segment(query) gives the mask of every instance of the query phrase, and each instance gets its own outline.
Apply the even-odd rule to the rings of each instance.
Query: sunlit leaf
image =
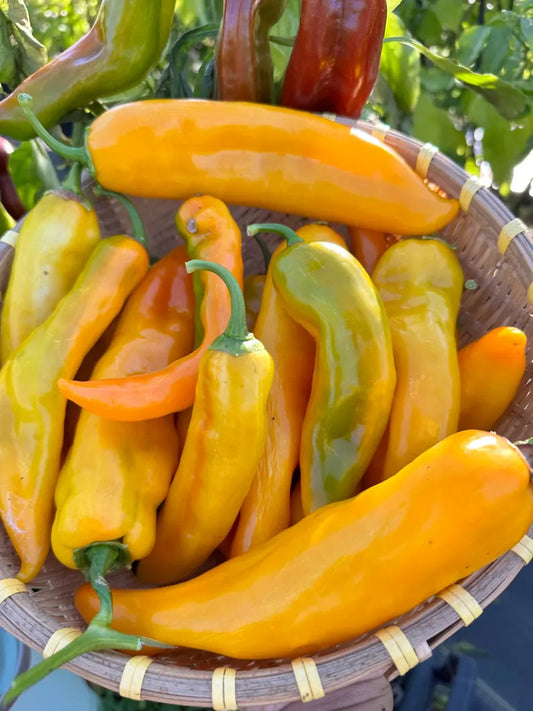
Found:
[[[382,50],[380,70],[393,92],[396,101],[400,110],[406,113],[411,113],[416,105],[420,91],[420,58],[416,51],[399,43],[385,43]],[[385,37],[395,36],[406,33],[406,29],[402,21],[397,15],[389,14],[387,20],[385,32]]]
[[[526,115],[530,108],[530,101],[526,95],[510,83],[492,74],[479,74],[451,59],[441,56],[430,50],[416,40],[405,37],[388,38],[387,42],[399,42],[414,48],[437,66],[443,71],[451,75],[474,91],[480,94],[495,107],[502,116],[510,120],[516,119]]]

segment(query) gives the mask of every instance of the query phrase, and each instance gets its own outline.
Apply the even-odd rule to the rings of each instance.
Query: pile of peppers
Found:
[[[345,3],[343,41],[331,31],[325,3],[304,0],[300,27],[279,107],[266,105],[272,90],[268,66],[260,62],[229,65],[235,22],[256,50],[268,43],[268,31],[285,6],[277,0],[244,5],[227,0],[217,52],[220,101],[150,100],[120,105],[99,115],[89,126],[83,146],[66,145],[46,131],[64,111],[96,98],[90,81],[77,85],[63,106],[43,105],[38,97],[50,67],[0,103],[0,128],[23,137],[37,135],[73,166],[62,188],[45,195],[27,216],[15,240],[15,255],[0,320],[0,517],[20,560],[19,579],[31,583],[51,554],[66,568],[81,571],[87,580],[76,593],[75,604],[88,625],[83,635],[17,678],[3,700],[11,700],[55,668],[88,651],[106,648],[160,655],[182,645],[241,659],[289,658],[314,653],[373,630],[497,558],[520,540],[533,521],[533,493],[529,465],[517,446],[491,431],[513,400],[526,369],[526,335],[505,323],[458,349],[457,324],[465,277],[455,250],[436,234],[458,216],[458,202],[423,182],[397,153],[372,137],[300,109],[359,114],[378,72],[373,38],[383,35],[386,2]],[[110,70],[113,40],[129,31],[120,13],[127,3],[103,3],[91,35],[71,51],[73,62],[91,47],[91,62],[107,66],[110,92],[119,74],[125,88],[149,70],[167,41],[172,2],[140,3],[154,33],[126,72]],[[126,195],[182,200],[175,218],[176,247],[158,261],[150,254],[144,226]],[[94,205],[79,184],[82,167],[91,174],[99,190],[122,199],[132,220],[131,233],[103,237]],[[249,224],[244,235],[232,216],[230,205],[246,205],[307,216],[306,225],[295,231],[280,223]],[[109,589],[107,573],[130,566],[142,589]],[[248,274],[242,255],[255,238],[264,254],[264,274]],[[324,19],[321,42],[308,43],[317,15]],[[350,49],[349,34],[359,37],[363,64]],[[329,69],[318,84],[311,74],[326,62]],[[345,76],[357,70],[357,82],[347,92]],[[277,245],[271,254],[262,237],[266,232]],[[298,71],[305,55],[310,73]],[[237,68],[249,74],[235,82]],[[343,224],[342,235],[327,223]]]

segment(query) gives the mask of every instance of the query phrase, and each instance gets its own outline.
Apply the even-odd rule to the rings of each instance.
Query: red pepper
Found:
[[[14,184],[8,169],[9,157],[14,149],[10,142],[2,136],[0,136],[0,201],[13,219],[18,220],[25,214],[26,210],[21,202]]]
[[[281,105],[311,111],[323,111],[358,118],[372,90],[378,74],[387,13],[386,0],[303,0],[299,29],[288,65],[281,96]]]

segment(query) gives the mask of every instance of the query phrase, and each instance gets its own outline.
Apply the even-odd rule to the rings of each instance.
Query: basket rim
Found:
[[[313,655],[325,693],[331,692],[361,680],[385,675],[390,680],[399,673],[385,647],[372,631],[360,637],[319,654]],[[142,699],[195,706],[211,706],[213,672],[160,663],[156,658],[147,669],[142,686]],[[465,625],[454,609],[438,596],[435,596],[391,622],[400,626],[407,636],[420,661],[431,655],[431,650]],[[268,698],[268,703],[299,701],[301,697],[290,660],[282,660],[272,667],[237,671],[236,682],[237,700],[241,706],[263,705]],[[59,627],[56,619],[50,615],[35,626],[35,622],[43,617],[31,596],[17,593],[0,604],[0,626],[38,652],[42,652],[46,642]],[[459,582],[484,609],[510,584],[526,562],[515,552],[509,551],[484,568]],[[73,660],[64,666],[87,680],[117,691],[124,667],[129,658],[119,652],[91,652]],[[371,122],[332,116],[328,114],[327,118],[380,137],[383,142],[401,155],[414,169],[421,151],[428,150],[428,145],[396,130]],[[452,197],[460,198],[460,188],[470,179],[468,173],[439,151],[434,151],[425,167],[425,177]],[[525,289],[530,309],[533,298],[533,239],[524,225],[524,229],[512,237],[502,258],[510,259]],[[488,188],[482,187],[474,193],[468,208],[476,214],[491,215],[499,230],[515,219],[506,206]],[[0,578],[7,573],[0,559]],[[194,695],[188,687],[191,681],[195,683]],[[421,617],[426,624],[422,632],[420,625]],[[501,232],[493,230],[496,241]],[[533,525],[527,533],[533,537]]]

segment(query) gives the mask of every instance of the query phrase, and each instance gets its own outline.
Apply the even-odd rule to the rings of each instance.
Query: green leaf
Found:
[[[10,30],[16,43],[16,59],[19,70],[24,77],[31,75],[47,62],[48,58],[46,48],[34,37],[27,8],[23,0],[0,0],[0,8],[5,14],[7,20],[10,25]]]
[[[514,166],[522,159],[527,151],[529,140],[533,133],[533,111],[517,125],[512,125],[499,114],[494,107],[480,96],[471,95],[465,103],[465,110],[471,122],[477,127],[483,128],[484,132],[482,141],[483,151],[483,158],[491,165],[495,183],[500,184],[510,182]]]
[[[414,112],[412,130],[413,136],[423,142],[429,142],[436,146],[454,160],[457,160],[457,155],[464,152],[466,144],[464,134],[455,127],[448,112],[444,109],[436,106],[430,95],[423,93],[420,97]]]
[[[517,119],[526,115],[531,105],[527,96],[510,83],[492,74],[480,74],[472,71],[466,67],[451,59],[441,56],[430,50],[416,40],[405,37],[388,38],[385,42],[399,42],[414,48],[437,66],[443,71],[453,76],[474,91],[480,94],[488,101],[493,104],[499,113],[504,117],[510,120]]]
[[[26,210],[30,210],[45,192],[59,187],[59,181],[47,150],[43,146],[39,138],[28,141],[22,142],[9,157],[9,170],[22,202]]]
[[[526,44],[529,50],[529,51],[533,51],[533,17],[520,17],[520,33],[523,40]]]
[[[271,54],[273,65],[274,81],[276,85],[282,81],[292,50],[294,39],[298,31],[301,7],[301,0],[288,0],[286,8],[282,16],[278,21],[271,29],[271,38],[270,42]]]
[[[465,6],[463,0],[437,0],[433,5],[432,10],[439,21],[442,29],[456,32],[459,30],[463,16]]]
[[[420,61],[418,53],[414,50],[398,43],[385,43],[382,49],[380,71],[392,90],[399,109],[405,113],[411,113],[416,105],[420,91]],[[388,14],[385,32],[385,37],[395,36],[399,34],[405,34],[406,28],[398,15]]]
[[[10,86],[14,86],[16,82],[16,65],[13,46],[11,45],[6,18],[3,12],[0,10],[0,82]]]
[[[479,57],[487,42],[492,30],[487,25],[482,26],[473,26],[466,29],[459,38],[456,44],[456,57],[457,61],[465,66],[471,66]]]
[[[393,10],[401,4],[402,0],[387,0],[387,4],[388,12],[392,14]]]
[[[428,9],[423,14],[416,27],[416,31],[414,34],[426,45],[440,45],[442,42],[442,27],[434,12]]]

